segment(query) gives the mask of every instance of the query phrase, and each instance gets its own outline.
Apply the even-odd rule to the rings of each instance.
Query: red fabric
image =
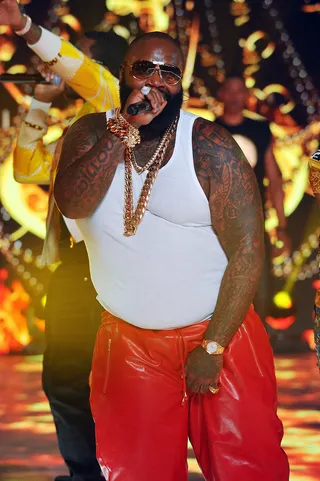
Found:
[[[207,322],[180,329],[161,331],[144,330],[128,324],[107,313],[103,314],[103,323],[98,333],[93,360],[91,402],[92,411],[96,424],[97,456],[107,481],[187,481],[187,439],[189,435],[197,459],[207,481],[289,481],[287,457],[280,446],[283,433],[282,425],[276,414],[276,385],[272,353],[264,327],[252,309],[224,353],[224,365],[221,377],[221,387],[218,394],[189,394],[185,399],[184,366],[188,353],[201,343]]]

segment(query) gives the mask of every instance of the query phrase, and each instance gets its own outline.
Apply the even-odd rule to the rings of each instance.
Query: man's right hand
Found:
[[[122,114],[125,119],[135,127],[138,128],[143,125],[148,125],[156,117],[161,113],[167,104],[167,102],[164,97],[163,93],[159,90],[157,88],[153,87],[147,95],[142,94],[140,90],[136,89],[132,91],[127,100],[125,105],[122,109]],[[145,100],[146,98],[151,102],[152,110],[138,115],[132,116],[127,113],[127,109],[129,105],[137,103]]]
[[[16,0],[0,0],[0,24],[10,26],[14,30],[18,31],[24,28],[26,21],[25,17],[21,13],[20,8],[19,10],[19,5]]]

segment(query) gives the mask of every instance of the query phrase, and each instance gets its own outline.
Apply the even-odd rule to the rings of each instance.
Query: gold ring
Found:
[[[217,387],[209,386],[209,391],[213,394],[217,394],[219,391],[219,387]]]

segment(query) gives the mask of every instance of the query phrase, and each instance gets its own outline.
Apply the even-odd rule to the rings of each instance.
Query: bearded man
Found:
[[[272,353],[264,327],[251,306],[263,265],[263,217],[260,195],[253,170],[230,135],[219,126],[181,110],[184,60],[180,49],[169,35],[153,32],[136,39],[130,46],[120,73],[121,110],[114,116],[111,112],[84,116],[70,128],[64,140],[54,188],[56,201],[63,215],[76,220],[88,250],[92,280],[105,311],[95,346],[92,371],[91,406],[96,425],[97,455],[105,478],[110,481],[187,481],[187,440],[189,436],[206,481],[288,481],[288,460],[280,445],[283,433],[282,425],[276,414],[276,385]]]

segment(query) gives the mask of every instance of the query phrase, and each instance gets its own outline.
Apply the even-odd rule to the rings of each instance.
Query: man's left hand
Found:
[[[195,350],[190,353],[187,359],[185,369],[186,379],[188,388],[193,392],[207,393],[209,391],[209,387],[217,389],[223,364],[223,355],[209,355],[202,346],[198,346]]]

